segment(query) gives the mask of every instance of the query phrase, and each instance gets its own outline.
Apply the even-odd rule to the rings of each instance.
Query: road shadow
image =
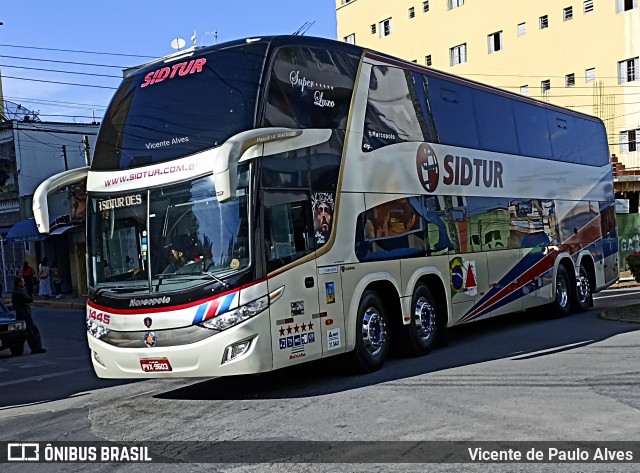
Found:
[[[425,357],[413,358],[391,357],[380,370],[366,375],[354,375],[347,370],[344,355],[306,363],[263,374],[217,378],[199,382],[153,396],[158,399],[175,400],[198,400],[205,401],[303,398],[332,394],[401,379],[433,373],[453,368],[500,359],[519,361],[569,350],[574,350],[606,339],[616,335],[640,329],[640,325],[607,321],[597,317],[600,311],[593,309],[588,312],[559,319],[551,319],[541,310],[506,315],[450,329],[449,334],[449,346],[438,349]]]
[[[141,381],[139,380],[107,380],[98,378],[93,369],[87,342],[87,336],[84,310],[68,310],[37,307],[34,311],[34,318],[41,334],[47,350],[45,354],[31,355],[25,343],[25,355],[12,357],[8,351],[0,351],[0,412],[26,405],[41,404],[70,398],[87,392]]]

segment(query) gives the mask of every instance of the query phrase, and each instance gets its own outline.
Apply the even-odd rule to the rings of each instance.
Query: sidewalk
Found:
[[[47,298],[35,297],[33,304],[35,306],[42,306],[56,308],[79,309],[84,309],[87,301],[87,297],[83,296],[63,295],[62,297],[57,299],[54,297]],[[2,302],[12,311],[11,294],[12,293],[6,292],[2,294]]]

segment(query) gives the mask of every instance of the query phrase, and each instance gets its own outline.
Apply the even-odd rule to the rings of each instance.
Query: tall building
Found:
[[[616,190],[640,191],[640,11],[637,0],[514,0],[336,0],[338,39],[447,72],[597,116],[603,120],[607,128],[611,153],[619,163]],[[630,177],[626,185],[622,175]]]

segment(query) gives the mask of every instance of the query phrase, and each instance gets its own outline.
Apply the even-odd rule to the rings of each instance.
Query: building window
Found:
[[[345,37],[344,36],[344,41],[347,43],[351,44],[355,44],[355,33],[353,34],[351,34]]]
[[[450,48],[450,65],[452,66],[463,63],[467,62],[467,49],[466,43]]]
[[[520,87],[520,91],[521,95],[528,96],[529,96],[529,87],[528,85],[524,85]]]
[[[627,11],[638,8],[638,0],[617,0],[616,3],[616,12],[619,13],[625,11]]]
[[[540,29],[543,29],[548,28],[548,15],[544,15],[539,18],[539,25]]]
[[[585,69],[585,82],[590,83],[595,81],[596,77],[596,72],[595,68]]]
[[[376,34],[377,30],[377,28],[376,24],[372,24],[371,27],[371,34]]]
[[[575,86],[575,75],[576,74],[573,73],[565,75],[565,86],[567,87],[571,87]]]
[[[550,80],[544,80],[542,81],[541,82],[541,92],[543,97],[548,97],[550,93],[550,87],[551,89]]]
[[[567,7],[563,9],[563,17],[564,21],[568,21],[573,19],[573,14],[572,7]]]
[[[584,11],[585,14],[593,12],[594,8],[594,1],[592,0],[585,0],[583,5]]]
[[[517,25],[517,34],[518,36],[522,36],[526,34],[526,23],[524,22]]]
[[[423,1],[422,5],[423,9],[423,13],[424,11],[425,13],[429,11],[429,1]]]
[[[379,23],[379,37],[383,37],[387,36],[391,34],[391,18],[389,18],[384,20]]]
[[[448,9],[450,10],[464,5],[464,0],[448,0]]]
[[[640,129],[631,130],[620,132],[620,149],[621,153],[625,153],[637,151],[640,147],[640,141],[639,143],[640,135]]]
[[[414,7],[410,7],[408,11],[408,14],[410,19],[415,17],[415,11]]]
[[[638,80],[638,63],[639,57],[632,58],[618,62],[619,76],[619,83],[624,83],[633,81]]]
[[[488,35],[488,50],[489,54],[499,51],[503,49],[503,39],[502,30]]]
[[[430,55],[426,55],[425,58],[425,65],[427,66],[431,66],[432,64],[432,56]]]

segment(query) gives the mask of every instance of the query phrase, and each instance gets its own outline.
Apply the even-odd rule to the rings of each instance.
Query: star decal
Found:
[[[313,325],[311,321],[310,321],[308,325],[308,329],[310,332],[313,328]]]
[[[299,333],[299,329],[300,327],[296,324],[294,327],[295,333]]]
[[[305,332],[307,327],[307,326],[304,322],[301,326],[302,332]]]
[[[285,329],[282,327],[281,326],[279,330],[280,336],[284,336],[285,333]]]
[[[292,329],[291,326],[288,326],[287,329],[287,334],[291,334],[292,333]]]

